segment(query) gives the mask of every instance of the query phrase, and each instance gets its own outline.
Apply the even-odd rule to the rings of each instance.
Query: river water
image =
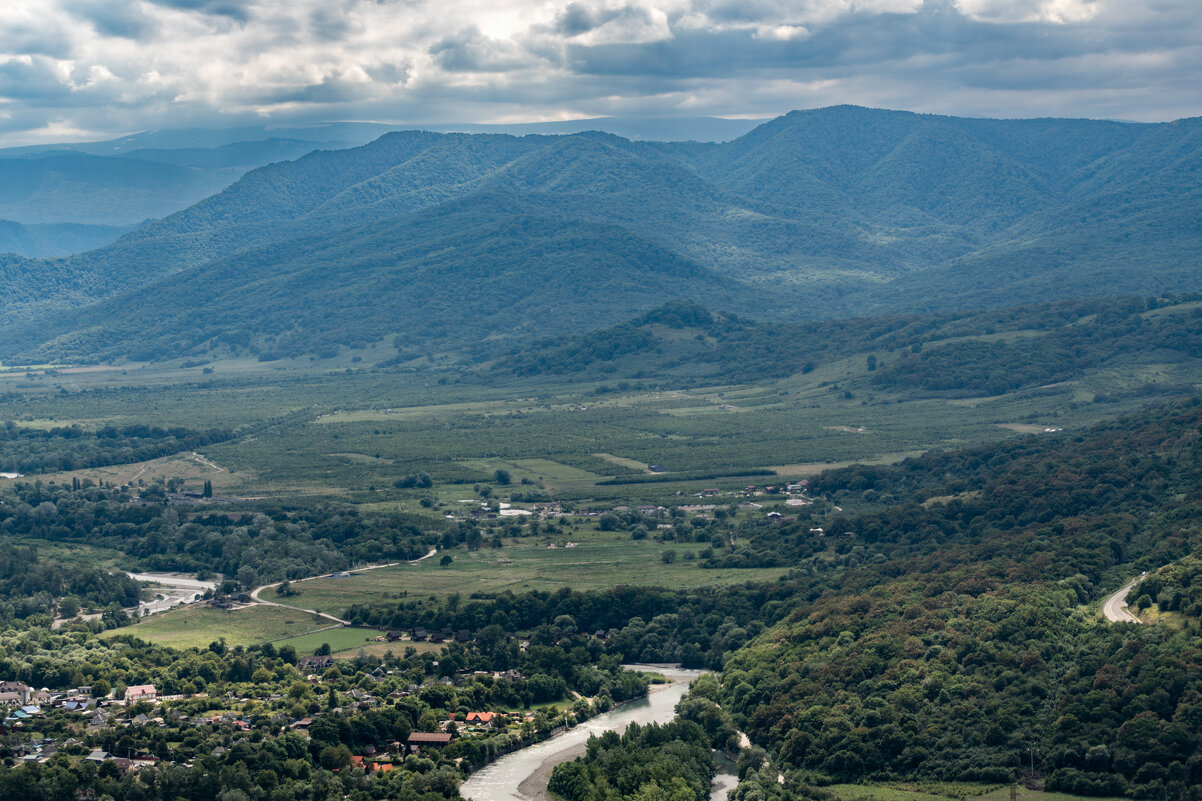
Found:
[[[628,669],[653,670],[666,676],[670,683],[666,685],[653,685],[648,697],[624,704],[612,711],[595,717],[548,740],[504,756],[473,774],[460,786],[462,797],[476,801],[550,801],[546,786],[554,766],[583,754],[588,737],[609,730],[623,732],[630,723],[665,723],[675,718],[675,706],[687,690],[690,682],[704,672],[656,665],[626,665]],[[725,801],[727,791],[734,787],[734,777],[723,771],[715,779],[712,801]]]

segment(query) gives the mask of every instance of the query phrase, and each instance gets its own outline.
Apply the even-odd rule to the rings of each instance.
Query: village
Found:
[[[369,670],[354,669],[352,686],[345,688],[347,676],[332,657],[315,655],[297,660],[295,679],[283,692],[250,691],[245,685],[219,693],[161,694],[154,684],[114,688],[83,686],[63,690],[37,689],[19,681],[0,681],[0,709],[6,714],[0,726],[0,757],[8,764],[44,764],[56,758],[102,764],[121,774],[171,762],[188,767],[204,756],[219,757],[242,742],[290,733],[306,739],[323,718],[340,721],[375,710],[394,708],[400,723],[391,735],[357,745],[343,762],[328,768],[387,772],[408,755],[439,753],[456,741],[502,735],[507,751],[545,737],[588,716],[591,702],[579,696],[561,711],[552,704],[526,710],[475,709],[462,703],[481,682],[524,682],[527,677],[517,670],[463,672],[454,677],[431,677],[420,684],[409,681],[409,672],[377,666]],[[424,699],[456,707],[456,711],[435,713]],[[460,748],[456,761],[477,752]],[[410,716],[411,712],[418,729],[407,731]]]

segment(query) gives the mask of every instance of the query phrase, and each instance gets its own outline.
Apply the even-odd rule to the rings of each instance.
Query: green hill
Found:
[[[253,170],[223,191],[101,248],[60,262],[8,260],[0,281],[0,314],[20,331],[3,346],[2,358],[29,353],[87,358],[85,328],[108,327],[104,314],[169,296],[179,308],[205,309],[233,330],[251,329],[279,339],[312,312],[280,290],[280,327],[273,333],[237,299],[259,296],[263,269],[282,287],[289,268],[311,271],[295,278],[300,297],[319,292],[322,279],[333,294],[375,294],[378,271],[401,242],[411,239],[418,253],[438,218],[457,219],[470,207],[473,223],[440,236],[442,245],[462,253],[492,253],[495,245],[472,237],[495,235],[518,213],[582,232],[579,258],[557,236],[556,255],[577,277],[604,255],[591,232],[602,230],[725,280],[693,286],[684,296],[724,310],[729,287],[756,287],[758,318],[780,322],[865,315],[926,314],[1082,297],[1193,291],[1197,286],[1202,196],[1197,177],[1202,161],[1202,121],[1150,125],[1078,120],[972,120],[846,106],[787,114],[723,144],[642,142],[594,132],[567,136],[393,132],[359,148],[320,151]],[[323,328],[327,342],[373,341],[402,331],[355,317]],[[150,330],[128,330],[102,349],[107,356],[147,351],[129,344],[159,337],[169,315],[146,316]],[[671,285],[628,294],[643,301],[622,306],[627,318],[676,295]],[[465,329],[509,337],[513,330],[496,315],[459,320]],[[507,275],[540,248],[535,241],[506,244]],[[565,307],[533,295],[523,308],[550,321]],[[541,327],[543,334],[572,330],[577,320],[563,318]],[[469,265],[460,263],[446,279],[476,283]],[[215,271],[231,289],[217,296],[205,290]],[[350,230],[375,223],[389,241]],[[615,324],[606,305],[596,324]],[[441,256],[426,261],[429,272],[447,263]],[[116,302],[80,311],[79,306],[110,299]]]
[[[432,346],[459,349],[488,338],[504,340],[590,329],[623,318],[665,291],[683,297],[727,296],[735,308],[750,309],[753,296],[734,282],[616,227],[543,217],[524,208],[519,199],[502,195],[480,195],[433,210],[342,230],[337,236],[295,240],[219,260],[88,309],[66,325],[50,319],[33,331],[13,332],[23,360],[35,361],[52,356],[78,360],[130,356],[147,359],[230,350],[259,353],[264,359],[315,352],[389,338],[404,352],[417,356]]]

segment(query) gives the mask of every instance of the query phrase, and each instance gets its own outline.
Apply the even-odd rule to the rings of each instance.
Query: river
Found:
[[[631,722],[642,724],[667,722],[675,718],[675,706],[687,690],[689,683],[704,672],[657,665],[626,665],[628,669],[656,671],[666,676],[670,683],[666,685],[653,685],[648,697],[624,704],[609,712],[595,717],[548,740],[506,755],[471,775],[460,787],[461,796],[474,801],[551,801],[546,787],[554,766],[583,754],[588,737],[612,730],[622,733]],[[734,787],[734,776],[725,771],[716,776],[711,801],[725,801],[727,792]],[[720,770],[729,771],[729,762],[720,762]]]

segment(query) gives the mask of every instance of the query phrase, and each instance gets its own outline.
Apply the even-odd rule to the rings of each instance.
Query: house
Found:
[[[125,694],[125,699],[127,703],[132,703],[140,701],[153,701],[157,699],[158,695],[157,690],[153,684],[129,686]]]
[[[428,635],[427,631],[422,627],[415,627],[411,632],[411,639],[415,642],[425,641]]]
[[[471,639],[471,634],[469,629],[462,629],[455,632],[455,641],[459,643],[468,643]]]
[[[95,762],[97,763],[102,762],[110,758],[109,752],[99,749],[95,749],[88,756],[84,758],[84,761]]]
[[[17,703],[11,705],[23,705],[29,702],[29,697],[31,692],[31,688],[23,682],[15,681],[5,681],[0,683],[0,698],[4,697],[11,693],[17,698]]]
[[[467,724],[476,724],[485,728],[492,728],[496,713],[492,712],[469,712],[466,717]]]
[[[408,735],[407,741],[408,747],[415,752],[422,747],[440,747],[445,746],[450,743],[452,736],[450,733],[439,733],[413,732]]]
[[[388,642],[393,642],[401,640],[405,633],[399,629],[391,629],[387,632],[386,637]]]

